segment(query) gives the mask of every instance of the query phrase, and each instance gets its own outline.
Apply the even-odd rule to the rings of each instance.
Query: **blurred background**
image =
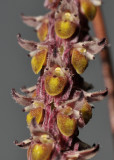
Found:
[[[17,43],[16,34],[21,33],[23,38],[30,40],[38,41],[36,35],[33,29],[28,27],[24,24],[22,22],[20,17],[20,13],[25,13],[23,14],[28,15],[35,16],[44,14],[48,11],[43,7],[43,0],[0,0],[0,107],[0,143],[1,147],[0,152],[0,159],[7,160],[5,159],[14,160],[21,160],[19,159],[25,160],[27,159],[26,154],[26,150],[22,150],[14,145],[13,142],[16,139],[20,141],[25,139],[29,137],[30,135],[29,131],[26,126],[25,113],[22,113],[22,107],[14,102],[11,97],[11,89],[15,88],[18,92],[20,87],[24,85],[29,86],[36,84],[38,76],[34,75],[31,68],[30,62],[30,58],[27,57],[27,52],[20,47]],[[114,158],[114,151],[112,143],[111,133],[108,114],[107,99],[106,97],[103,101],[95,103],[95,108],[93,111],[93,118],[84,129],[80,129],[80,133],[79,138],[91,145],[94,143],[98,143],[102,146],[97,156],[92,160],[108,160],[106,159],[113,160]],[[105,88],[102,75],[101,68],[101,64],[99,54],[94,61],[90,62],[89,66],[82,76],[86,79],[85,80],[94,85],[94,91],[101,90]],[[114,0],[106,1],[108,0],[103,0],[103,4],[102,6],[110,44],[111,44],[111,57],[113,63],[114,61],[114,16]],[[114,69],[114,63],[113,66]]]

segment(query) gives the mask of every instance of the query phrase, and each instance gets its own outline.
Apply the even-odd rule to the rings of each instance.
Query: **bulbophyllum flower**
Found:
[[[34,41],[29,41],[22,39],[20,35],[17,36],[19,45],[23,48],[29,51],[30,51],[29,57],[30,56],[32,57],[31,61],[31,65],[34,73],[37,74],[38,74],[44,65],[46,65],[46,59],[48,50],[48,46],[45,44],[41,44],[43,45],[33,42]]]
[[[21,89],[22,95],[12,88],[12,96],[15,101],[24,107],[22,112],[28,112],[26,118],[27,125],[30,131],[31,138],[21,142],[15,141],[15,144],[20,147],[27,149],[27,160],[84,160],[93,158],[99,149],[99,145],[90,146],[78,139],[79,132],[79,128],[86,126],[92,117],[93,102],[102,100],[107,95],[108,91],[106,88],[104,91],[92,92],[88,92],[93,86],[89,84],[80,76],[85,70],[89,64],[89,60],[93,60],[98,53],[105,47],[107,46],[107,42],[105,38],[101,39],[101,40],[90,37],[89,33],[88,20],[93,20],[97,11],[96,7],[101,4],[101,0],[45,0],[45,6],[51,9],[50,12],[43,16],[34,17],[22,15],[23,22],[28,25],[35,28],[40,41],[40,43],[23,39],[20,34],[16,36],[20,46],[29,52],[28,56],[31,57],[31,65],[32,69],[35,74],[40,74],[37,81],[37,84],[31,87],[22,87]]]
[[[55,31],[57,36],[63,39],[67,39],[71,37],[75,32],[79,24],[79,20],[78,9],[76,6],[76,5],[75,1],[71,0],[72,1],[64,0],[63,0],[60,5],[55,14]]]
[[[63,116],[63,119],[65,114],[67,118],[69,116],[73,118],[77,121],[77,127],[81,127],[81,128],[85,126],[89,121],[92,117],[92,110],[93,106],[92,102],[99,101],[103,99],[107,94],[107,88],[106,90],[98,92],[88,93],[84,91],[76,91],[71,99],[68,100],[64,102],[60,102],[60,104],[57,108],[59,111]],[[64,120],[62,123],[62,119],[61,121],[61,124],[64,123]]]
[[[88,61],[91,60],[95,59],[95,56],[94,55],[99,53],[106,45],[107,43],[106,44],[106,39],[101,39],[103,40],[98,40],[88,41],[80,42],[73,45],[71,51],[70,50],[71,56],[71,62],[74,68],[78,74],[82,74],[84,72],[88,65]]]
[[[48,33],[48,27],[49,21],[48,16],[49,14],[44,15],[46,16],[37,16],[39,17],[33,16],[26,16],[22,14],[21,16],[24,23],[29,26],[34,28],[37,33],[37,37],[38,37],[40,41],[45,41],[47,37]]]

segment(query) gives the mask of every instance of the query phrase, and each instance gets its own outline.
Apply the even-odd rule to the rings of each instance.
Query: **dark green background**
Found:
[[[20,13],[25,13],[25,15],[30,15],[35,16],[43,14],[47,12],[43,5],[43,0],[0,0],[0,160],[26,160],[26,151],[22,150],[14,145],[13,142],[16,139],[21,140],[25,139],[29,137],[29,132],[26,126],[25,113],[21,113],[22,107],[15,103],[12,99],[10,93],[11,88],[16,88],[19,92],[19,88],[24,85],[29,86],[35,85],[37,81],[37,77],[32,71],[30,63],[30,59],[26,56],[28,52],[24,51],[17,43],[16,34],[21,33],[24,38],[29,40],[33,40],[37,41],[36,35],[32,28],[30,28],[23,24],[20,17]],[[93,112],[93,118],[86,127],[80,130],[80,137],[83,141],[87,142],[92,145],[94,143],[100,143],[101,147],[100,151],[94,159],[95,160],[113,160],[113,154],[114,152],[112,148],[112,142],[109,121],[107,105],[107,97],[105,100],[97,103],[95,103],[95,108]],[[85,77],[85,80],[93,84],[95,88],[94,90],[99,90],[105,88],[101,71],[101,65],[99,56],[96,56],[95,60],[91,62],[85,73],[81,76]],[[104,0],[103,7],[104,14],[110,42],[111,46],[111,52],[112,60],[114,63],[114,53],[113,55],[114,49],[114,0]]]

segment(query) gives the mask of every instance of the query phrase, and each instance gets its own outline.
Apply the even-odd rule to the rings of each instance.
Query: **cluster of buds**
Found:
[[[90,159],[95,156],[99,149],[99,145],[95,145],[91,146],[81,141],[78,137],[80,128],[84,127],[92,117],[93,102],[101,100],[107,95],[107,90],[91,93],[86,91],[92,88],[92,85],[85,82],[81,75],[84,72],[88,65],[89,61],[94,59],[96,54],[100,52],[107,44],[106,40],[105,38],[100,40],[96,38],[93,39],[89,34],[88,20],[94,20],[97,10],[97,6],[101,5],[101,0],[45,0],[44,5],[52,11],[43,16],[34,17],[22,15],[23,22],[30,26],[35,28],[40,42],[29,41],[21,38],[21,34],[17,36],[18,42],[20,46],[29,52],[29,57],[31,57],[31,64],[33,72],[37,74],[41,72],[36,85],[28,88],[25,87],[21,88],[23,95],[21,95],[12,88],[12,96],[15,101],[24,107],[23,112],[29,112],[26,117],[27,125],[30,131],[31,137],[28,139],[21,142],[15,141],[15,144],[20,147],[27,149],[27,156],[28,160],[81,160]]]

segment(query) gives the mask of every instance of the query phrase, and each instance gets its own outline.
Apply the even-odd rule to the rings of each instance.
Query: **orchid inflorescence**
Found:
[[[92,117],[92,109],[93,107],[92,102],[102,100],[107,94],[107,88],[103,91],[88,93],[87,91],[92,88],[92,85],[87,83],[80,75],[84,72],[88,65],[90,60],[94,59],[96,54],[100,52],[107,44],[106,39],[102,39],[92,38],[89,34],[89,28],[88,24],[89,20],[93,20],[97,11],[97,6],[101,5],[101,0],[45,0],[44,6],[51,10],[50,12],[43,16],[34,17],[22,15],[23,22],[28,25],[35,28],[38,37],[41,42],[29,41],[21,38],[21,34],[17,35],[18,42],[21,47],[30,52],[28,57],[31,57],[31,64],[33,72],[37,74],[41,72],[36,85],[28,88],[24,87],[20,89],[25,95],[21,95],[12,88],[12,96],[15,101],[24,107],[23,111],[28,113],[26,118],[27,124],[31,134],[30,138],[21,142],[15,141],[15,144],[20,147],[27,149],[27,156],[28,160],[81,160],[90,159],[95,156],[99,149],[99,145],[95,145],[91,146],[81,141],[78,137],[80,128],[84,127]]]

